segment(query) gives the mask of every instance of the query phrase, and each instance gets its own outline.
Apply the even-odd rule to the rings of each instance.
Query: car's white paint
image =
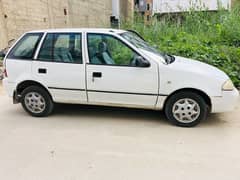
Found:
[[[27,80],[31,80],[40,83],[49,91],[55,102],[81,104],[91,104],[117,106],[146,108],[155,109],[162,109],[168,96],[179,90],[188,88],[200,90],[210,98],[212,106],[212,112],[222,112],[232,110],[236,105],[239,94],[237,90],[229,91],[223,91],[222,86],[229,78],[225,73],[214,67],[200,62],[176,56],[176,62],[166,65],[163,58],[147,51],[137,48],[121,37],[119,34],[126,31],[121,30],[99,29],[55,29],[51,30],[30,31],[33,32],[44,32],[45,34],[49,32],[82,32],[83,64],[75,64],[57,63],[34,61],[10,60],[5,59],[4,63],[7,69],[8,77],[3,80],[3,84],[11,97],[18,84]],[[147,68],[103,65],[89,65],[86,35],[89,32],[108,34],[112,35],[120,39],[125,43],[150,62],[151,66]],[[47,68],[48,75],[40,75],[36,72],[38,68]],[[92,72],[102,72],[102,78],[92,78]],[[43,40],[42,39],[34,57],[36,59]],[[50,87],[55,87],[55,89],[49,88]],[[64,90],[65,88],[72,90]],[[61,90],[56,88],[62,88]]]
[[[150,68],[145,68],[127,67],[96,65],[87,65],[87,80],[88,98],[89,102],[117,104],[122,104],[140,106],[154,108],[157,101],[158,87],[159,78],[158,73],[158,67],[156,63],[152,63]],[[92,78],[92,72],[102,72],[102,78]],[[99,91],[106,91],[107,93],[101,92]],[[139,94],[148,94],[146,95],[137,95]],[[115,93],[119,91],[121,93]],[[109,93],[110,92],[116,92],[114,93]]]
[[[76,64],[64,63],[66,64],[47,62],[33,61],[32,66],[32,79],[38,82],[43,82],[43,84],[46,84],[48,88],[51,93],[54,100],[58,102],[69,102],[76,103],[81,101],[83,102],[87,102],[86,94],[85,71],[85,65],[83,64]],[[42,68],[47,69],[47,75],[45,74],[39,74],[38,71],[39,68]],[[73,89],[71,90],[64,90],[65,88],[68,89]],[[59,89],[57,88],[61,88],[61,90]],[[50,87],[55,87],[53,88]]]
[[[172,92],[182,88],[192,88],[200,90],[206,93],[211,97],[216,96],[221,96],[223,83],[229,79],[227,75],[221,71],[214,67],[198,61],[192,60],[187,59],[179,57],[176,57],[176,62],[166,66],[160,66],[160,71],[162,75],[162,77],[160,83],[162,85],[160,89],[163,94],[168,93],[166,94],[172,93]]]

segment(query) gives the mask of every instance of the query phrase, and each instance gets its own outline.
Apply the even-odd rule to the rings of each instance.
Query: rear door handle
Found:
[[[93,72],[92,75],[94,78],[101,78],[102,77],[102,73],[100,72]]]
[[[43,68],[39,68],[38,71],[39,74],[47,74],[47,69]]]
[[[100,72],[93,72],[92,75],[92,82],[94,82],[94,79],[97,78],[101,78],[102,77],[102,73]]]

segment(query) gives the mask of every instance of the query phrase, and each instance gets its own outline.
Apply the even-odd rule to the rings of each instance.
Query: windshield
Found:
[[[143,38],[141,36],[134,32],[131,32],[127,31],[129,32],[125,32],[121,34],[120,34],[123,38],[132,44],[136,47],[153,53],[164,58],[167,64],[169,64],[173,62],[174,62],[175,59],[174,56],[169,55],[161,52],[154,47],[150,45],[150,44],[143,40]]]

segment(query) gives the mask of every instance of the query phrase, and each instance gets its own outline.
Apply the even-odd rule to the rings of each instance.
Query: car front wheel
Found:
[[[165,109],[165,113],[170,122],[174,124],[175,125],[183,127],[191,127],[195,126],[201,122],[202,120],[206,119],[208,112],[208,106],[205,101],[203,97],[196,93],[190,92],[180,92],[171,96],[166,103]]]
[[[31,115],[37,117],[43,117],[47,116],[52,112],[54,104],[53,103],[52,99],[48,93],[47,91],[42,88],[37,86],[31,86],[23,90],[23,91],[21,95],[21,103],[24,109]]]

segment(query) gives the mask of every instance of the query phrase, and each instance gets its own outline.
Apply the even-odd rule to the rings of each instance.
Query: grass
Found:
[[[135,30],[141,34],[148,42],[156,46],[160,51],[172,54],[195,59],[215,66],[226,72],[231,78],[236,86],[240,88],[240,7],[236,7],[230,11],[220,10],[217,12],[211,12],[203,11],[201,12],[191,11],[181,15],[182,19],[180,23],[175,20],[169,15],[166,16],[160,20],[157,20],[153,18],[152,25],[144,25],[143,21],[138,16],[133,23],[123,23],[121,28]]]

